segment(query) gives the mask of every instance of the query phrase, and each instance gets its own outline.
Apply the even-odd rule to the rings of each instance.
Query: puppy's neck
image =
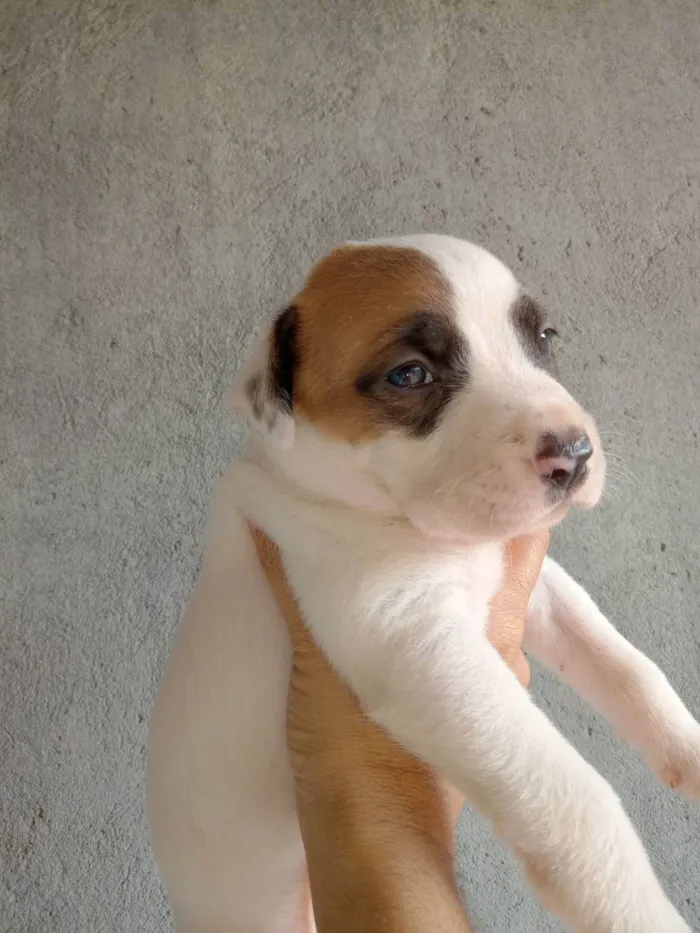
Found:
[[[367,467],[369,456],[368,448],[338,442],[326,437],[310,425],[301,423],[296,426],[294,444],[284,449],[274,443],[258,437],[251,437],[246,452],[246,458],[265,465],[285,478],[310,498],[361,510],[384,517],[401,517],[401,511],[392,498],[371,475]]]

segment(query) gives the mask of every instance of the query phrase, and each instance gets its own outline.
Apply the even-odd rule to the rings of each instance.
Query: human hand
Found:
[[[326,764],[338,769],[338,761],[356,757],[358,748],[366,761],[381,763],[388,751],[395,760],[396,751],[385,734],[367,720],[356,699],[328,662],[302,621],[294,597],[287,584],[278,549],[261,532],[254,530],[254,537],[261,564],[289,628],[294,654],[288,702],[287,737],[293,768],[298,782],[313,760],[315,768]],[[530,667],[522,651],[527,606],[549,544],[549,531],[514,539],[507,544],[504,578],[501,588],[492,601],[488,626],[489,639],[525,687],[530,683]]]
[[[487,630],[489,639],[524,686],[528,688],[530,681],[530,666],[522,650],[527,609],[531,594],[537,581],[550,541],[549,530],[533,535],[513,539],[505,545],[505,571],[502,586],[492,600]]]
[[[288,626],[294,651],[287,710],[287,742],[296,788],[297,811],[305,847],[317,930],[321,933],[354,933],[377,927],[378,918],[386,933],[471,933],[455,881],[453,861],[453,833],[464,798],[387,735],[363,713],[355,696],[332,668],[305,627],[285,577],[278,550],[263,534],[252,530],[260,562]],[[527,606],[550,540],[548,533],[509,542],[503,585],[491,604],[488,637],[525,687],[529,684],[530,668],[521,650]]]

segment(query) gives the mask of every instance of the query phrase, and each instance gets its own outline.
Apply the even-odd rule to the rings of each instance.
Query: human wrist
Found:
[[[306,853],[318,933],[353,933],[380,928],[387,933],[424,933],[428,930],[449,933],[469,933],[471,928],[462,907],[455,879],[452,852],[452,825],[440,808],[421,813],[412,806],[393,805],[390,799],[361,784],[359,791],[349,789],[342,781],[340,789],[323,788],[317,799],[300,801],[299,816]]]

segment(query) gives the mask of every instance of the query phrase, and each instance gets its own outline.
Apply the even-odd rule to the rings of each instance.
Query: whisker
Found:
[[[641,480],[639,476],[622,463],[611,463],[608,472],[609,477],[632,481],[636,485],[641,485]]]

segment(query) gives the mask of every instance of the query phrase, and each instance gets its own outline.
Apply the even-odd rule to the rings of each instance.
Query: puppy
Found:
[[[255,557],[245,518],[264,530],[282,549],[287,576],[314,637],[375,721],[477,805],[516,853],[541,901],[573,930],[588,933],[681,933],[689,928],[667,899],[613,790],[562,737],[509,671],[485,635],[489,603],[501,581],[503,541],[559,522],[571,508],[595,506],[604,487],[604,456],[595,424],[554,378],[551,336],[542,310],[498,260],[477,246],[445,236],[417,236],[342,246],[318,263],[299,294],[261,339],[233,387],[236,405],[255,428],[245,459],[229,469],[217,492],[201,574],[188,607],[153,712],[149,753],[149,810],[155,851],[181,933],[279,933],[306,929],[304,861],[284,740],[284,719],[291,650],[285,628]],[[585,593],[557,564],[547,559],[531,602],[524,645],[608,718],[623,738],[637,746],[662,782],[700,797],[700,728],[657,667],[621,637]]]

